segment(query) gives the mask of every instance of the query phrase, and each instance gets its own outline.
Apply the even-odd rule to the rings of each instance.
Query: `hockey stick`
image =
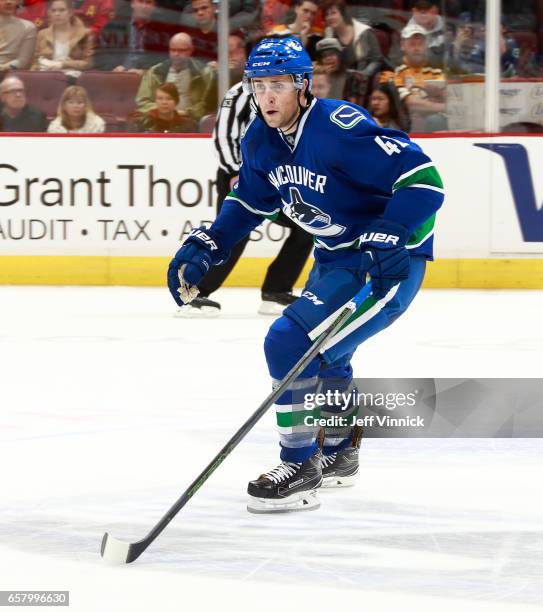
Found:
[[[111,536],[106,532],[103,537],[101,547],[101,556],[105,559],[114,563],[130,563],[139,557],[158,536],[198,490],[281,395],[292,381],[296,379],[318,353],[327,340],[333,336],[371,293],[371,283],[367,283],[352,299],[343,309],[327,330],[318,337],[308,350],[293,367],[274,390],[231,438],[210,463],[199,475],[154,527],[143,539],[133,543],[126,543]]]

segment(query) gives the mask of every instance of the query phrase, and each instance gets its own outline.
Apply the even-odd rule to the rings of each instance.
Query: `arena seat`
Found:
[[[411,0],[407,4],[407,9],[403,0],[367,0],[366,2],[349,5],[349,12],[351,16],[373,27],[388,28],[392,30],[401,30],[405,25],[411,16]]]
[[[381,52],[386,58],[390,50],[391,44],[391,33],[385,30],[378,27],[374,27],[373,30],[380,46]]]
[[[46,115],[49,120],[53,119],[57,114],[58,105],[63,92],[68,84],[66,75],[61,71],[49,71],[45,72],[35,71],[16,71],[13,74],[21,79],[25,84],[26,94],[28,104],[42,110]]]
[[[520,76],[526,75],[528,71],[538,48],[538,38],[536,32],[526,31],[515,31],[508,34],[513,37],[519,46],[520,53],[517,68],[517,74]]]
[[[135,109],[135,99],[141,79],[139,74],[126,72],[122,73],[89,71],[82,73],[78,80],[78,84],[87,90],[95,112],[106,121],[108,131],[125,131],[129,116]]]
[[[216,123],[216,114],[208,114],[201,118],[199,122],[199,133],[205,133],[210,134],[212,133]]]

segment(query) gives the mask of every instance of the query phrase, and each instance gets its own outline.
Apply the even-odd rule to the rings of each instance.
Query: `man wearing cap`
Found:
[[[415,0],[412,6],[412,17],[406,26],[418,25],[424,29],[426,33],[426,40],[428,56],[428,65],[435,67],[443,67],[445,45],[444,26],[444,20],[439,14],[439,9],[436,3],[431,0]]]
[[[411,119],[411,131],[423,131],[427,132],[446,129],[446,125],[444,94],[445,78],[442,69],[430,67],[428,63],[427,42],[426,30],[418,24],[412,24],[405,27],[402,31],[401,47],[403,54],[404,63],[397,67],[394,72],[389,71],[381,73],[380,83],[392,83],[397,87],[400,98]]]

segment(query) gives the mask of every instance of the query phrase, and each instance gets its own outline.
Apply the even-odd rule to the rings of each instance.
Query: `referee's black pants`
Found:
[[[313,247],[313,241],[311,235],[303,230],[280,212],[279,218],[274,222],[279,225],[290,229],[289,235],[282,245],[279,252],[269,267],[261,289],[263,293],[280,293],[291,292],[295,283],[301,272]],[[242,254],[249,240],[249,235],[234,246],[228,259],[223,265],[213,266],[199,285],[200,295],[205,298],[218,289],[224,282]],[[230,190],[230,181],[233,176],[220,169],[217,173],[217,213],[221,209],[224,199]]]

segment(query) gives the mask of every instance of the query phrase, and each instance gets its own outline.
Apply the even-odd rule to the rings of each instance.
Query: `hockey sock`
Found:
[[[302,373],[277,400],[275,404],[278,430],[280,436],[281,460],[302,463],[315,453],[317,446],[316,438],[319,430],[319,423],[315,424],[314,420],[320,418],[320,408],[311,401],[317,391],[319,383],[318,374],[321,360],[315,358]],[[305,331],[290,318],[282,316],[273,323],[267,335],[264,347],[269,370],[275,385],[281,380],[308,349],[311,343]]]
[[[316,406],[310,409],[306,408],[305,395],[314,396],[319,383],[318,376],[295,381],[280,397],[275,404],[277,423],[280,438],[281,454],[281,460],[301,463],[308,459],[317,449],[316,439],[319,429],[319,425],[314,423],[314,420],[320,418],[320,409]],[[274,380],[274,385],[278,382]]]

